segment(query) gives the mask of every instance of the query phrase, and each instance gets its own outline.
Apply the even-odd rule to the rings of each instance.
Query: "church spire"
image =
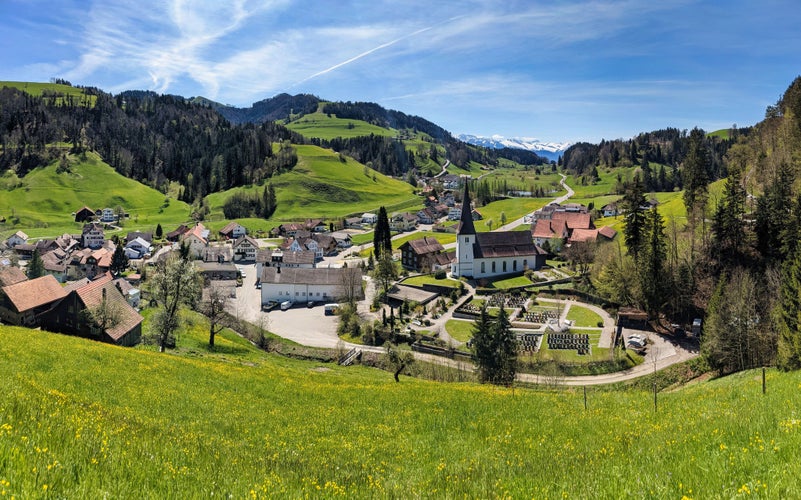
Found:
[[[465,178],[464,183],[464,191],[462,203],[462,209],[459,228],[458,235],[474,235],[476,232],[473,221],[471,205],[471,201],[468,188],[469,180]]]

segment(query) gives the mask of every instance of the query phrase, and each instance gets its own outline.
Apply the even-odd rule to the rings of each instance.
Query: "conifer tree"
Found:
[[[129,264],[129,260],[125,253],[121,242],[119,240],[113,254],[110,267],[112,274],[116,275],[120,274],[126,270]]]
[[[801,333],[799,329],[801,325],[801,247],[797,247],[792,259],[786,263],[781,284],[779,335],[777,353],[777,366],[784,370],[796,370],[801,368]]]
[[[155,233],[155,238],[159,240],[163,237],[163,230],[161,224],[159,223],[156,228]]]
[[[379,260],[384,252],[385,251],[392,253],[391,234],[387,213],[385,207],[381,206],[378,213],[376,225],[374,231],[373,241],[375,258]]]
[[[34,279],[45,275],[44,264],[40,255],[38,248],[35,248],[33,254],[32,259],[29,265],[28,265],[26,274],[29,279]]]
[[[644,206],[646,202],[644,194],[644,188],[638,174],[634,178],[628,185],[622,202],[625,213],[624,239],[629,253],[637,260],[645,238],[645,213]]]
[[[496,320],[491,320],[485,305],[474,323],[473,338],[474,358],[476,362],[480,381],[500,385],[511,385],[514,381],[517,368],[517,347],[515,335],[512,331],[506,310],[502,307]]]

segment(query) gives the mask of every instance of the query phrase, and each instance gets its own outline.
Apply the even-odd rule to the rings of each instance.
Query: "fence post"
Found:
[[[587,394],[587,390],[586,386],[583,386],[584,402],[584,408],[586,412],[588,408]]]

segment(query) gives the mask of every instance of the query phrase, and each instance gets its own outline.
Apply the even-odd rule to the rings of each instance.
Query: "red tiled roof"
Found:
[[[16,310],[22,312],[50,303],[63,298],[67,295],[56,279],[51,275],[47,275],[32,280],[24,281],[11,285],[3,287],[3,291]]]
[[[0,268],[0,287],[11,285],[22,282],[28,280],[25,274],[20,268],[12,266],[5,266]]]
[[[551,220],[558,221],[564,221],[569,229],[573,230],[578,229],[591,229],[595,226],[592,224],[591,215],[587,213],[567,212],[554,212]]]
[[[604,226],[598,230],[599,234],[604,237],[610,239],[610,240],[615,238],[617,234],[617,231],[615,230],[610,226]]]
[[[95,308],[101,305],[105,289],[106,301],[119,311],[119,320],[117,324],[105,330],[105,333],[114,340],[117,341],[133,329],[143,321],[143,317],[131,307],[111,280],[111,276],[107,273],[103,277],[85,285],[74,292],[78,295],[83,304],[88,308]]]
[[[405,242],[401,247],[408,245],[416,255],[422,255],[444,251],[444,248],[439,241],[432,237],[425,237]]]
[[[575,229],[571,235],[569,242],[593,242],[597,240],[598,230],[592,229]]]

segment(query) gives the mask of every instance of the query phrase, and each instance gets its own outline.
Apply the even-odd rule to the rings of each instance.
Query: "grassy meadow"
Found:
[[[696,498],[793,498],[801,492],[801,462],[794,458],[801,444],[801,401],[797,396],[801,373],[768,373],[766,396],[761,394],[759,373],[748,372],[659,394],[657,412],[650,391],[589,389],[586,411],[581,389],[512,390],[466,383],[445,384],[406,378],[395,384],[390,373],[356,366],[347,368],[262,354],[245,343],[223,353],[157,353],[143,349],[126,349],[39,331],[0,326],[0,480],[0,495],[22,498],[296,497],[375,497]],[[542,377],[553,385],[559,380]]]
[[[38,82],[0,81],[0,88],[5,87],[15,88],[36,97],[41,97],[45,92],[58,96],[56,102],[61,102],[64,96],[72,96],[77,103],[82,103],[93,107],[96,100],[96,96],[90,95],[85,95],[83,89],[62,84]]]
[[[392,137],[397,135],[396,131],[378,126],[359,120],[339,118],[334,115],[330,116],[321,112],[316,112],[301,117],[286,124],[286,127],[306,137],[328,140],[338,137],[348,138],[373,135]]]
[[[370,211],[377,212],[380,206],[387,206],[387,212],[422,208],[422,200],[413,194],[413,188],[408,183],[387,177],[366,167],[350,158],[341,161],[338,154],[316,146],[299,144],[296,148],[299,160],[297,165],[290,171],[272,178],[279,204],[270,222],[264,224],[271,227],[278,221],[293,221],[316,217],[328,219]],[[222,218],[222,207],[228,197],[236,191],[262,193],[262,185],[237,188],[209,195],[207,199],[214,218]]]
[[[79,233],[83,224],[75,223],[73,213],[86,205],[93,209],[121,206],[132,216],[122,225],[125,232],[136,229],[153,230],[161,222],[165,232],[171,230],[172,226],[187,221],[190,215],[190,209],[188,205],[140,183],[122,176],[93,153],[86,153],[86,160],[70,155],[70,172],[57,173],[58,162],[54,162],[46,167],[36,169],[19,179],[13,172],[7,171],[0,175],[0,215],[6,218],[6,224],[0,224],[0,238],[21,229],[32,237],[51,237],[66,233]],[[16,218],[19,222],[14,224]]]

